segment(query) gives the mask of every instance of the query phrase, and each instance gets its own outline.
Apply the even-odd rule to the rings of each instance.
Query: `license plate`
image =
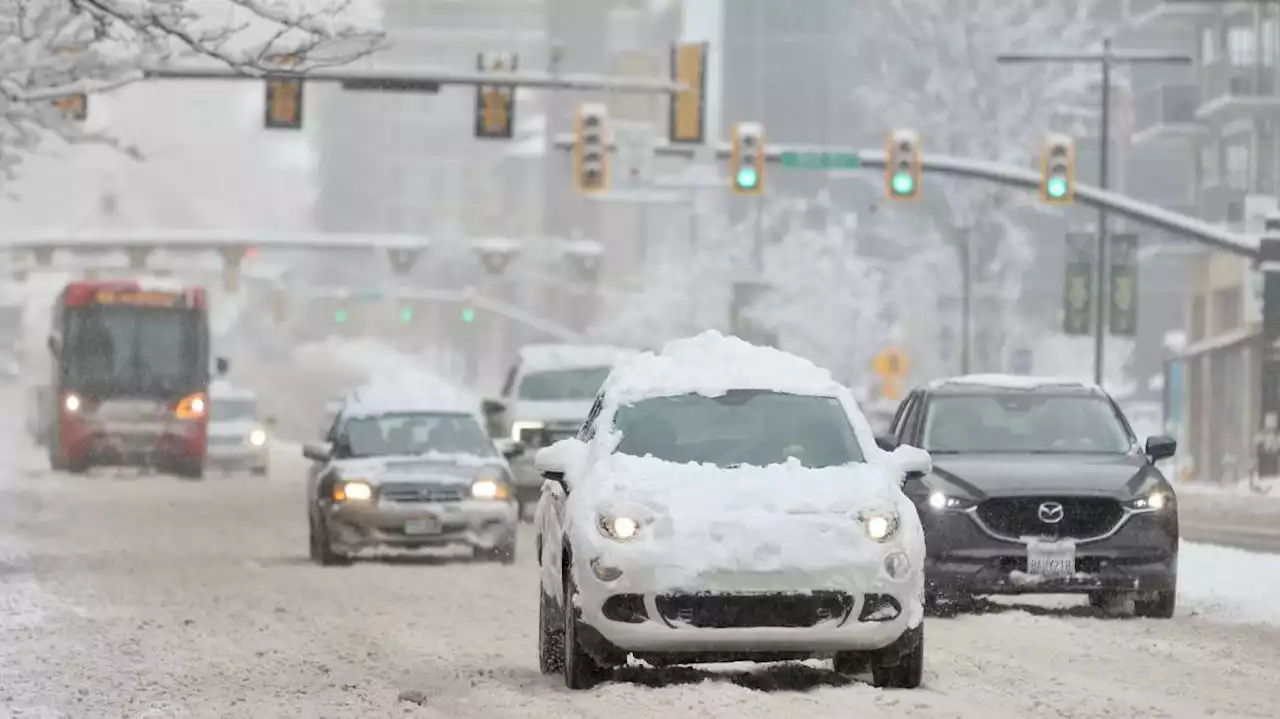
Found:
[[[435,519],[425,519],[405,523],[405,534],[415,535],[437,534],[441,532],[440,522]]]
[[[1056,579],[1072,578],[1076,572],[1076,550],[1074,542],[1048,541],[1033,540],[1028,543],[1027,552],[1027,573],[1030,575]]]

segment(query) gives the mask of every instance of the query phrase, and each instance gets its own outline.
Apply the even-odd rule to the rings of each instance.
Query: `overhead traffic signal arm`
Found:
[[[609,155],[606,137],[607,133],[608,115],[606,106],[598,103],[587,103],[579,106],[575,118],[575,140],[573,160],[576,187],[583,193],[591,194],[607,191],[609,186]]]
[[[1054,133],[1045,138],[1042,155],[1042,171],[1041,194],[1043,202],[1054,204],[1066,204],[1074,202],[1074,184],[1075,142],[1070,136]]]
[[[765,135],[763,124],[754,122],[744,122],[733,125],[730,172],[733,192],[742,195],[759,195],[763,193],[766,161],[766,155],[764,147]]]
[[[904,200],[914,199],[919,196],[923,166],[920,134],[911,130],[896,130],[886,134],[885,163],[886,196],[891,199]]]

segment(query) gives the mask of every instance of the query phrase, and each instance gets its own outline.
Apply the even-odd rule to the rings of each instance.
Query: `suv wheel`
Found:
[[[345,566],[351,564],[351,559],[347,556],[334,551],[330,540],[325,522],[322,518],[319,522],[313,521],[311,525],[310,539],[311,547],[311,558],[322,566]]]
[[[538,655],[540,672],[546,676],[562,672],[564,655],[564,635],[562,621],[552,600],[539,584],[540,601],[539,608]]]
[[[907,653],[899,657],[896,664],[887,665],[874,660],[871,667],[874,687],[914,689],[920,686],[923,677],[924,633],[922,624],[919,637],[914,648]]]
[[[581,645],[578,630],[581,625],[579,609],[575,605],[574,600],[577,590],[573,580],[566,568],[564,580],[563,608],[562,666],[566,687],[572,690],[590,689],[600,683],[604,676],[604,671]]]
[[[1176,607],[1176,589],[1172,589],[1156,592],[1154,598],[1147,600],[1134,600],[1134,615],[1138,617],[1162,619],[1169,619],[1173,617]]]

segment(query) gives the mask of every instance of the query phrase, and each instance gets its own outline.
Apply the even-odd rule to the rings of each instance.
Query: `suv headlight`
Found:
[[[955,510],[967,509],[975,503],[966,499],[950,496],[940,491],[934,491],[929,494],[927,502],[930,508],[936,511]]]
[[[249,433],[248,440],[249,444],[255,447],[261,447],[266,444],[267,436],[264,430],[260,429],[255,429]]]
[[[489,470],[484,470],[477,474],[473,481],[471,488],[471,495],[473,499],[490,500],[507,500],[510,496],[510,490],[506,478],[500,473]]]
[[[373,489],[370,484],[362,480],[349,480],[336,483],[333,490],[333,499],[336,501],[366,501],[371,499],[373,494]]]
[[[602,514],[598,516],[597,527],[604,537],[618,541],[630,541],[638,535],[642,525],[641,520],[627,515]]]
[[[870,511],[862,514],[858,517],[868,538],[878,542],[885,542],[893,538],[898,529],[899,519],[896,513],[881,511]]]
[[[1168,494],[1160,490],[1156,490],[1145,496],[1127,502],[1128,508],[1135,511],[1152,512],[1157,512],[1162,510],[1169,504],[1171,499]]]

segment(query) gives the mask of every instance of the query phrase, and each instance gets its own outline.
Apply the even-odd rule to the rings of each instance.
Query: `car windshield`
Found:
[[[782,463],[793,457],[806,467],[819,468],[865,461],[863,453],[843,405],[833,397],[786,394],[765,390],[734,390],[718,397],[690,394],[646,399],[620,408],[613,423],[622,436],[616,452],[633,456],[647,456],[678,463],[709,463],[724,467],[743,465],[764,466]]]
[[[96,307],[68,309],[65,344],[60,357],[63,365],[63,377],[68,386],[106,394],[165,394],[198,386],[207,374],[205,339],[201,331],[200,312],[191,309],[147,308],[124,306]]]
[[[350,457],[370,457],[394,455],[415,455],[436,452],[448,454],[466,454],[487,457],[496,456],[496,450],[476,418],[462,413],[391,413],[369,417],[352,417],[346,421],[341,433]]]
[[[517,394],[518,399],[538,401],[590,400],[594,398],[612,369],[605,366],[542,371],[525,374],[521,380]]]
[[[928,404],[923,435],[923,449],[936,453],[1124,453],[1131,448],[1130,436],[1110,402],[1099,396],[1010,393],[934,397]]]
[[[253,420],[256,416],[256,402],[252,399],[214,399],[211,404],[210,411],[210,421],[218,421]]]

